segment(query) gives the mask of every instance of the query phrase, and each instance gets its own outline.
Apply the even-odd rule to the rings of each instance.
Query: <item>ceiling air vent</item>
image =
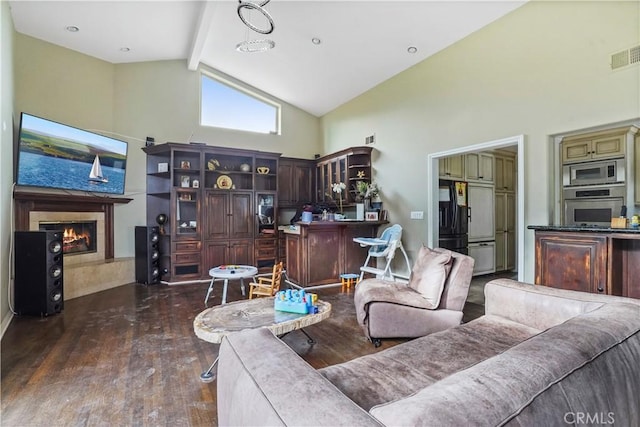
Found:
[[[640,63],[640,46],[636,46],[629,49],[615,53],[611,55],[611,69],[614,70],[622,68],[631,65],[635,64]]]

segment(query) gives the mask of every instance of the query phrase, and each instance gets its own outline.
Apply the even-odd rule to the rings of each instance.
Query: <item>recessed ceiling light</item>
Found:
[[[408,46],[407,52],[412,54],[416,53],[418,49],[414,46],[410,46],[409,48]]]
[[[321,44],[322,40],[316,37],[313,37],[315,38],[311,38],[313,39],[311,40],[313,44],[317,45]]]
[[[126,47],[121,47],[120,50],[122,52],[129,52],[130,50],[130,48]]]
[[[76,26],[69,26],[65,27],[66,30],[70,32],[78,32],[79,30],[80,29]]]

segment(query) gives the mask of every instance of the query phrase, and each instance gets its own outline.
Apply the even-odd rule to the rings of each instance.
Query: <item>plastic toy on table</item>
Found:
[[[317,306],[313,305],[317,298],[317,294],[307,293],[303,290],[297,290],[287,289],[276,293],[274,301],[274,310],[302,314],[310,314],[317,313]]]

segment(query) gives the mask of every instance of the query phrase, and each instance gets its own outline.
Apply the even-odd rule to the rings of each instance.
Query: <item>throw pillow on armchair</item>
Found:
[[[436,309],[439,305],[445,282],[451,270],[453,259],[451,251],[445,250],[435,251],[423,245],[420,250],[416,261],[413,267],[409,281],[408,286],[418,292],[421,296],[427,300],[431,309]]]

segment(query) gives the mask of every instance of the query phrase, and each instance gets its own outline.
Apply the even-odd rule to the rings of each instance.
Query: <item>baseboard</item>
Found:
[[[9,326],[14,316],[14,314],[10,311],[8,311],[7,315],[2,319],[0,335],[0,340],[4,335],[4,334]]]

